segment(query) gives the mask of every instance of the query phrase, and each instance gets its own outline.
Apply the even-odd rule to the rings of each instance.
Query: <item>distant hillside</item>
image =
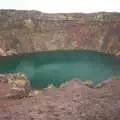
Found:
[[[17,53],[17,54],[34,52],[47,50],[66,49],[86,49],[102,51],[115,54],[120,56],[120,13],[109,13],[103,12],[87,14],[79,13],[70,13],[48,14],[37,11],[29,11],[7,10],[0,10],[0,49],[1,55],[8,55],[8,53]]]

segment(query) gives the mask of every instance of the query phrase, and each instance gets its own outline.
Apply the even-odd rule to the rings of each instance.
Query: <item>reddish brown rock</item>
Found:
[[[0,119],[3,120],[16,120],[20,119],[25,120],[62,120],[113,120],[120,120],[120,90],[119,88],[120,84],[120,80],[114,80],[104,81],[104,85],[98,88],[92,88],[88,86],[83,82],[79,80],[72,80],[63,85],[65,87],[57,88],[50,88],[44,91],[39,93],[35,91],[35,93],[33,96],[25,98],[26,99],[15,99],[17,100],[9,99],[4,99],[4,100],[0,98]],[[0,84],[0,91],[3,90],[4,92],[8,89],[4,88],[5,87],[5,82],[4,84]],[[0,92],[2,96],[2,92]]]
[[[120,33],[119,35],[120,27],[120,13],[103,13],[105,12],[98,13],[84,14],[80,13],[60,14],[47,14],[36,11],[25,11],[5,10],[0,10],[0,48],[4,51],[5,55],[9,55],[33,52],[51,50],[62,49],[84,49],[101,51],[114,54],[118,56],[120,55]]]

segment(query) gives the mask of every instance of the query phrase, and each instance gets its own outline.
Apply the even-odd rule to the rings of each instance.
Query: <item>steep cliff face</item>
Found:
[[[108,53],[112,53],[116,55],[120,55],[120,13],[103,13],[81,14],[75,13],[67,14],[47,14],[36,11],[27,11],[5,10],[0,10],[0,51],[1,55],[6,55],[17,54],[34,52],[41,51],[49,50],[64,49],[85,49],[103,51]]]

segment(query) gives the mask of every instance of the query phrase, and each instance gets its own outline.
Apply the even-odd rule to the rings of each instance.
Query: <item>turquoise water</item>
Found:
[[[47,87],[47,85],[52,83],[53,84],[57,86],[66,81],[76,78],[78,78],[84,81],[85,80],[91,80],[95,83],[101,82],[100,81],[111,77],[115,75],[120,75],[120,60],[119,60],[112,56],[105,56],[103,53],[90,51],[79,51],[75,50],[77,51],[57,51],[41,52],[33,54],[24,55],[11,57],[1,57],[0,60],[0,73],[10,73],[21,72],[25,73],[31,82],[32,86],[35,88],[40,88]]]

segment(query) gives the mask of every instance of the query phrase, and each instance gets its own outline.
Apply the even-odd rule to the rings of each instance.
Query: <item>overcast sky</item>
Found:
[[[43,12],[52,13],[56,13],[73,12],[83,12],[87,13],[101,11],[111,12],[112,11],[120,12],[120,0],[0,0],[0,9],[16,9],[33,10],[38,10]]]

